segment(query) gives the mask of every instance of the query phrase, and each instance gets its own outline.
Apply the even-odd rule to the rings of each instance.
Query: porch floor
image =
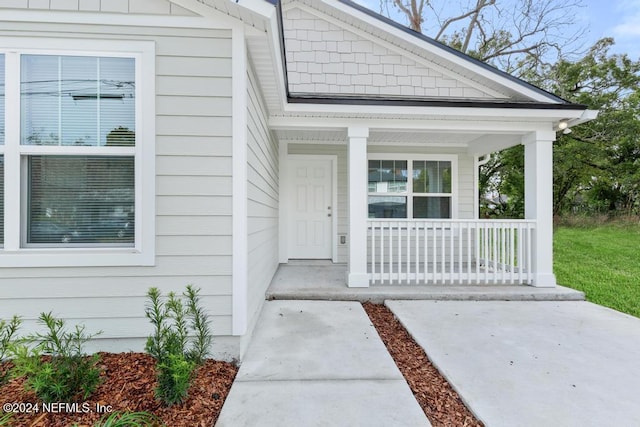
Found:
[[[348,288],[345,283],[347,264],[334,264],[329,261],[292,261],[280,265],[266,293],[266,300],[295,300],[370,301],[380,303],[386,300],[466,300],[491,301],[584,301],[584,293],[561,286],[553,288],[539,288],[521,285],[452,285],[448,284],[438,285],[372,285],[367,288]]]

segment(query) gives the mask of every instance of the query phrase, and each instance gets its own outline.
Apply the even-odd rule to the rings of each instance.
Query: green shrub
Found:
[[[103,416],[98,423],[94,424],[94,427],[154,427],[163,425],[161,421],[154,415],[148,412],[113,412],[113,413]]]
[[[19,317],[15,316],[9,321],[0,320],[0,363],[4,362],[11,345],[13,345],[14,336],[19,328],[21,321]],[[0,366],[0,385],[4,384],[7,380],[9,376],[9,372],[5,371]]]
[[[13,417],[13,413],[7,413],[0,411],[0,427],[7,427],[11,426],[11,422]]]
[[[183,294],[184,300],[171,291],[166,299],[162,297],[160,291],[156,288],[149,289],[148,294],[149,302],[145,312],[154,327],[154,334],[147,339],[146,350],[150,355],[156,359],[156,365],[158,385],[155,391],[157,398],[168,405],[183,402],[188,396],[188,391],[195,368],[203,362],[207,355],[212,340],[208,317],[200,306],[199,295],[199,290],[189,285]]]
[[[86,399],[94,392],[100,382],[99,355],[86,356],[83,352],[83,345],[98,334],[88,335],[84,332],[84,326],[76,325],[74,330],[67,331],[63,320],[57,319],[50,313],[41,313],[38,322],[47,328],[44,334],[37,333],[24,338],[11,347],[14,365],[13,374],[17,377],[22,376],[26,377],[25,387],[35,392],[38,397],[45,402],[71,402],[77,398]]]

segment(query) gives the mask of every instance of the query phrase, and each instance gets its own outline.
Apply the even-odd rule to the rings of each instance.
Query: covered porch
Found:
[[[340,126],[340,122],[303,118],[272,119],[270,124],[280,144],[280,264],[318,259],[331,261],[334,272],[342,270],[340,283],[349,287],[450,286],[477,286],[486,291],[486,286],[525,285],[536,287],[555,287],[552,252],[553,223],[552,218],[552,148],[560,121],[579,122],[581,112],[566,111],[534,110],[525,120],[513,111],[482,109],[492,120],[468,117],[455,122],[434,118],[418,121],[385,119],[355,120],[360,126]],[[490,220],[479,218],[478,171],[483,159],[487,154],[518,144],[525,145],[525,219]],[[313,185],[295,189],[297,161],[301,158],[307,161],[315,157],[333,159],[331,195],[315,202],[318,212],[313,226],[299,226],[297,194],[315,192]],[[307,256],[303,247],[295,247],[300,228],[303,234],[328,236],[330,248],[324,257]],[[397,168],[404,181],[387,177],[376,179],[371,174],[388,175],[391,168]],[[381,200],[393,202],[401,207],[382,208]],[[430,183],[418,191],[423,174]]]

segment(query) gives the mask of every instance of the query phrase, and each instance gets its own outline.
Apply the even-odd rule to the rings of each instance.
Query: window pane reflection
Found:
[[[451,193],[451,161],[413,161],[413,193]]]
[[[368,204],[369,208],[368,207],[369,218],[407,218],[407,197],[389,196],[369,196]]]
[[[407,184],[408,172],[407,168],[408,162],[397,160],[369,160],[368,183],[368,191],[371,193],[407,193]]]

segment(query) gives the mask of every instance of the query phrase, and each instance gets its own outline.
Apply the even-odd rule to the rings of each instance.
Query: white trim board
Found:
[[[232,260],[232,333],[235,337],[247,333],[248,321],[248,203],[247,197],[248,191],[247,178],[248,174],[247,155],[248,127],[247,64],[247,54],[244,28],[238,27],[232,31],[232,135]]]

